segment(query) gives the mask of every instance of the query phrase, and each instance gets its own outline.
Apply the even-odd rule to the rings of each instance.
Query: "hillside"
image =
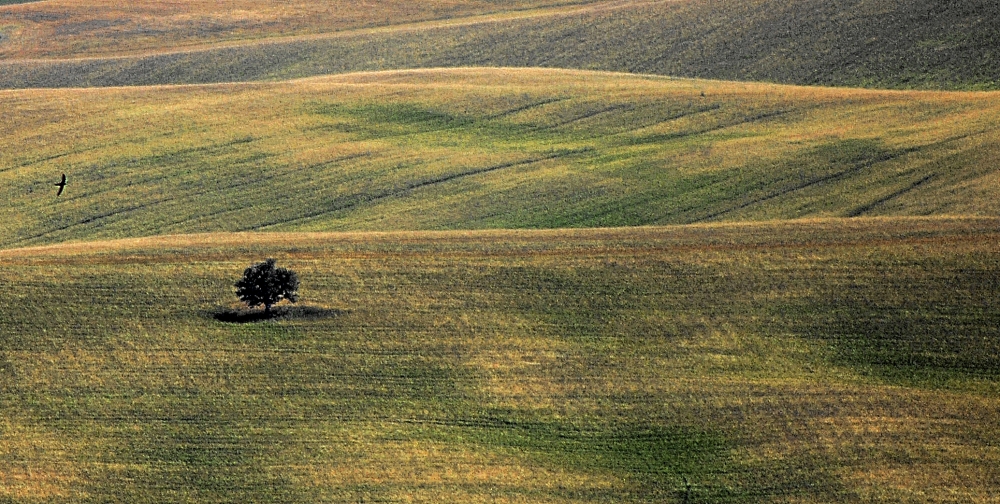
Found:
[[[0,91],[0,184],[0,246],[194,232],[603,227],[865,215],[1000,215],[997,173],[1000,95],[993,93],[941,93],[843,90],[642,77],[603,73],[545,70],[462,69],[356,74],[283,83],[104,89]],[[67,192],[57,198],[53,185],[66,172]]]
[[[260,1],[244,0],[188,0],[181,2],[162,0],[146,0],[123,2],[48,0],[44,2],[7,2],[19,4],[0,9],[0,32],[5,34],[4,44],[0,44],[0,60],[18,59],[104,57],[163,52],[237,42],[244,43],[274,38],[338,32],[492,14],[501,19],[508,13],[557,6],[585,5],[596,0],[437,0],[418,2],[395,0],[364,2],[341,0],[318,2],[307,0]]]
[[[730,80],[855,87],[938,89],[998,89],[1000,85],[1000,6],[987,0],[961,0],[943,3],[936,0],[698,0],[590,2],[584,5],[549,2],[380,2],[380,9],[348,8],[356,3],[295,2],[279,12],[260,6],[259,19],[219,8],[214,3],[184,2],[190,12],[174,19],[156,10],[160,3],[150,0],[125,13],[117,3],[47,2],[0,8],[0,88],[131,85],[272,80],[359,71],[416,68],[482,66],[573,68]],[[67,23],[67,8],[96,18],[86,23]]]
[[[510,502],[992,502],[1000,475],[997,421],[1000,312],[995,300],[998,272],[998,219],[895,218],[604,230],[190,235],[0,251],[4,309],[0,313],[0,500],[19,502]],[[303,297],[281,319],[253,324],[222,322],[237,315],[232,285],[243,267],[268,255],[300,273]]]
[[[147,0],[0,0],[0,451],[0,504],[153,503],[532,503],[997,503],[1000,477],[1000,6],[983,0]],[[269,257],[299,273],[299,303],[280,303],[273,318],[239,304],[233,286],[244,268]]]

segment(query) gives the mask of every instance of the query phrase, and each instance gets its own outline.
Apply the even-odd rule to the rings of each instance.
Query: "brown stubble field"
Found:
[[[158,0],[130,1],[92,1],[49,0],[0,7],[0,29],[4,40],[0,47],[0,60],[55,59],[135,55],[206,47],[214,44],[240,42],[245,43],[275,38],[322,34],[475,16],[496,15],[502,20],[506,13],[550,7],[577,6],[596,2],[592,0],[539,0],[483,1],[436,0],[427,2],[390,1],[296,1],[200,0],[179,2]]]
[[[1000,24],[1000,7],[982,0],[960,0],[944,3],[934,0],[654,0],[473,2],[305,2],[245,2],[232,0],[225,2],[76,2],[50,1],[0,7],[0,88],[106,86],[276,80],[361,71],[448,67],[530,67],[565,68],[788,84],[931,90],[998,90],[996,41]]]
[[[1,446],[0,489],[17,502],[248,500],[260,502],[424,501],[477,502],[681,502],[690,483],[692,500],[717,502],[993,502],[997,482],[997,326],[998,223],[995,219],[885,218],[621,229],[514,231],[194,235],[76,243],[3,251],[2,284],[17,287],[3,311],[2,400],[6,414]],[[231,285],[244,266],[267,255],[300,272],[303,299],[275,321],[244,324],[216,321],[216,315],[238,309]],[[858,339],[859,324],[899,324],[873,340]]]

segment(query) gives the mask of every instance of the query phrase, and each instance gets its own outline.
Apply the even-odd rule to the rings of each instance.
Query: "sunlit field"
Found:
[[[833,502],[994,502],[1000,456],[995,441],[998,435],[998,220],[896,218],[597,230],[197,235],[72,244],[0,252],[0,284],[5,288],[0,359],[0,495],[15,502]],[[267,256],[300,273],[302,298],[275,320],[247,323],[221,321],[241,311],[231,287],[243,267]]]
[[[0,1],[0,504],[141,503],[1000,503],[1000,79],[1000,6],[979,0],[409,0]],[[299,302],[249,310],[235,295],[244,268],[269,258],[297,273]]]
[[[177,2],[160,0],[108,1],[49,0],[44,2],[0,2],[0,5],[17,4],[0,9],[0,32],[5,40],[0,46],[0,59],[35,59],[118,56],[195,48],[213,44],[264,40],[277,37],[301,36],[489,14],[503,18],[504,13],[547,7],[588,4],[587,0],[510,0],[498,1],[478,0],[439,0],[415,2],[397,0],[374,2],[361,2],[340,0],[319,2],[311,1],[188,0]]]
[[[1000,61],[995,42],[1000,36],[1000,8],[996,3],[979,0],[640,0],[532,0],[510,1],[462,0],[353,2],[344,0],[312,1],[158,1],[52,0],[0,8],[0,88],[65,87],[199,83],[273,80],[362,71],[447,67],[535,67],[583,69],[728,80],[876,88],[945,90],[1000,90],[997,71]]]
[[[0,192],[0,243],[8,246],[192,232],[601,227],[861,215],[998,214],[997,145],[1000,101],[997,94],[859,91],[628,76],[620,74],[542,70],[464,69],[361,74],[281,83],[122,89],[9,91],[0,93]],[[61,173],[69,179],[64,195],[54,195]]]

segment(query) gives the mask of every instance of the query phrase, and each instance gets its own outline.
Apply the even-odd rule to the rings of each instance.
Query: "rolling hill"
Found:
[[[0,15],[0,24],[8,34],[8,40],[0,48],[0,59],[96,57],[151,53],[210,46],[221,43],[244,42],[410,24],[425,21],[493,15],[496,20],[523,11],[549,12],[546,8],[585,5],[596,0],[436,0],[418,3],[401,1],[369,2],[291,0],[279,2],[255,2],[247,0],[193,0],[180,3],[160,0],[149,0],[134,2],[85,2],[61,0],[49,0],[41,3],[13,2],[23,4],[4,9]]]
[[[986,0],[962,0],[944,3],[934,0],[697,0],[588,2],[584,4],[547,2],[380,2],[378,9],[355,9],[356,2],[292,2],[273,12],[262,7],[240,10],[241,2],[232,0],[232,10],[220,9],[211,2],[185,2],[181,11],[172,3],[45,2],[0,8],[0,87],[63,87],[276,80],[336,73],[413,68],[481,66],[575,68],[728,80],[856,87],[935,89],[998,89],[1000,79],[997,48],[1000,31],[1000,6]]]
[[[521,503],[996,502],[1000,476],[1000,174],[999,7],[984,0],[675,0],[191,1],[0,0],[0,503],[164,503],[477,502]],[[244,268],[269,256],[299,273],[301,300],[268,319],[239,305],[232,287]]]
[[[7,204],[0,208],[0,243],[7,246],[191,232],[603,227],[865,215],[1000,215],[996,167],[1000,94],[867,91],[669,79],[588,72],[547,70],[455,69],[357,74],[280,83],[76,90],[2,91],[0,179]],[[54,186],[64,172],[70,178],[65,195],[56,198]]]

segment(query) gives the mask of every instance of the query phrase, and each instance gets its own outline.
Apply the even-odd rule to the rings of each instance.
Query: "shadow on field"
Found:
[[[271,313],[266,313],[262,310],[250,310],[226,308],[219,308],[210,314],[217,321],[228,323],[251,323],[275,319],[318,319],[335,317],[347,313],[342,310],[321,308],[312,306],[284,306],[272,308]]]

